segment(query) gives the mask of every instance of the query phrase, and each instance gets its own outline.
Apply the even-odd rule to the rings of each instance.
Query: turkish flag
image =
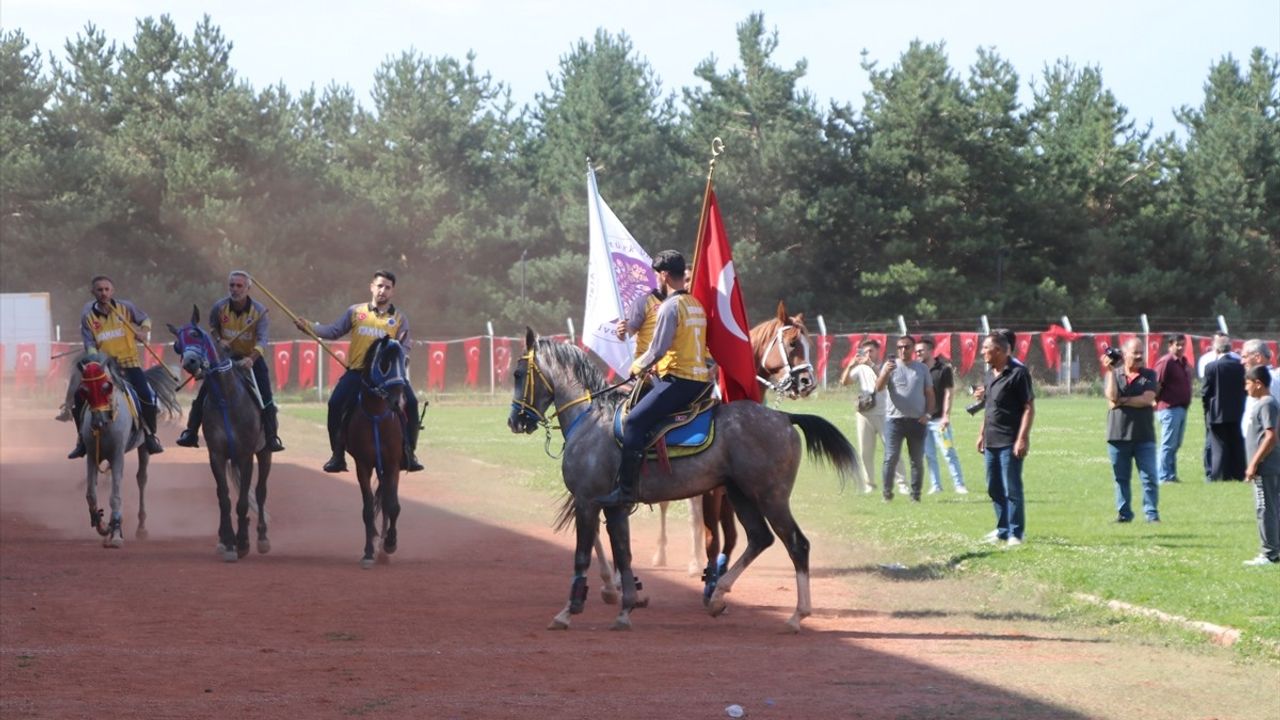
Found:
[[[833,339],[832,335],[819,335],[818,341],[817,375],[820,377],[825,377]]]
[[[1199,337],[1198,343],[1199,349],[1199,354],[1202,355],[1206,354],[1212,351],[1213,347],[1213,340],[1212,336],[1207,336],[1205,337]]]
[[[972,367],[978,351],[978,333],[958,333],[960,340],[960,364],[959,371],[961,375],[968,373]]]
[[[1111,334],[1095,334],[1093,337],[1096,351],[1099,358],[1101,358],[1105,351],[1111,344]],[[1107,369],[1100,362],[1100,374],[1105,376]]]
[[[328,375],[327,382],[328,388],[332,390],[340,378],[346,371],[345,365],[348,360],[350,341],[330,342],[328,346],[333,354],[329,356],[327,370]]]
[[[16,386],[33,387],[36,382],[36,343],[17,343],[15,350],[15,361],[14,380]]]
[[[1280,357],[1277,353],[1278,345],[1277,341],[1269,341],[1267,344],[1271,353],[1271,365],[1274,367],[1280,366]]]
[[[476,388],[478,379],[480,352],[480,337],[475,337],[464,340],[463,345],[466,361],[467,374],[466,375],[466,383],[468,387]]]
[[[277,391],[282,390],[288,383],[293,356],[294,341],[272,343],[270,347],[274,358],[274,371]]]
[[[1195,352],[1193,348],[1194,344],[1194,337],[1187,335],[1184,344],[1184,356],[1190,368],[1195,369],[1196,367],[1196,359]]]
[[[566,332],[549,336],[552,341],[559,343],[567,343],[569,340],[569,336]]]
[[[315,387],[319,348],[317,342],[300,342],[298,348],[298,381],[300,389],[304,390]]]
[[[1046,361],[1047,367],[1051,370],[1059,370],[1061,363],[1059,344],[1059,336],[1048,332],[1041,333],[1041,345]]]
[[[1148,337],[1146,355],[1146,367],[1154,367],[1155,361],[1163,355],[1163,334],[1149,334]]]
[[[944,358],[950,362],[952,358],[951,345],[951,333],[934,334],[933,338],[935,346],[935,356]]]
[[[735,270],[729,243],[714,192],[708,186],[705,222],[698,235],[698,243],[695,249],[691,294],[703,305],[707,320],[707,349],[717,364],[722,399],[726,402],[742,399],[761,400],[761,390],[756,378],[754,355],[746,329],[750,327]]]
[[[79,343],[57,342],[51,343],[50,363],[45,378],[46,386],[57,388],[60,384],[65,390],[66,374],[64,368],[68,367],[76,348],[79,347]]]
[[[1118,333],[1118,347],[1122,348],[1127,342],[1137,337],[1137,335],[1133,333]]]
[[[427,342],[428,368],[427,389],[433,389],[444,390],[445,380],[447,344],[443,342]]]
[[[858,351],[858,346],[861,341],[862,334],[849,334],[845,336],[848,340],[849,344],[849,349],[841,362],[842,371],[852,363]]]
[[[1017,359],[1024,364],[1028,356],[1031,345],[1037,333],[1026,333],[1019,336],[1016,343],[1017,347]]]
[[[1241,353],[1243,347],[1244,341],[1242,340],[1231,340],[1231,347],[1232,351],[1238,355]]]
[[[500,386],[506,381],[511,362],[510,347],[510,339],[503,337],[493,337],[493,372],[495,384]]]

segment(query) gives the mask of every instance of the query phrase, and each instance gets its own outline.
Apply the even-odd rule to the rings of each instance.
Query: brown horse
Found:
[[[372,345],[365,356],[365,365],[360,370],[363,382],[356,405],[346,426],[346,450],[355,460],[357,477],[362,497],[365,543],[361,566],[366,569],[373,567],[375,560],[373,538],[380,536],[376,523],[378,515],[382,516],[382,545],[376,561],[386,563],[397,548],[397,521],[400,511],[398,485],[404,451],[401,396],[406,387],[405,358],[402,346],[392,336],[384,336]],[[372,478],[376,474],[378,483],[376,491],[372,488]],[[416,418],[407,418],[405,422],[419,422]]]

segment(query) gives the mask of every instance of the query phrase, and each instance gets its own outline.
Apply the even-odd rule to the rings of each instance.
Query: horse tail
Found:
[[[836,426],[824,418],[814,415],[785,413],[792,424],[798,426],[803,431],[807,450],[810,458],[831,463],[837,472],[842,491],[848,481],[856,476],[858,464],[856,452],[851,443]]]
[[[147,379],[156,397],[158,408],[163,408],[170,418],[181,416],[182,412],[176,396],[176,385],[167,368],[163,366],[157,365],[145,371]]]
[[[566,492],[558,510],[553,528],[555,532],[565,531],[576,518],[576,507],[574,497],[571,493]]]

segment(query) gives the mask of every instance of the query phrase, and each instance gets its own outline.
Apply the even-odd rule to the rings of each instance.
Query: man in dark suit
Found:
[[[1206,481],[1243,480],[1246,463],[1241,425],[1245,402],[1244,367],[1236,355],[1231,351],[1229,338],[1215,338],[1215,349],[1219,357],[1206,366],[1201,392],[1209,448]]]

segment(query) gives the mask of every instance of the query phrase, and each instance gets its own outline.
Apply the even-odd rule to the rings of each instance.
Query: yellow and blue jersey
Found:
[[[220,343],[229,344],[232,357],[237,359],[251,356],[266,357],[266,347],[268,343],[268,323],[267,310],[264,305],[250,298],[246,298],[246,307],[237,311],[233,306],[230,297],[225,297],[214,304],[210,310],[209,323],[215,337]]]
[[[396,309],[393,304],[381,313],[372,303],[360,303],[350,307],[342,317],[334,323],[326,325],[317,323],[314,328],[316,335],[324,339],[339,339],[350,332],[351,336],[347,364],[349,368],[357,368],[363,365],[365,356],[374,343],[383,336],[391,335],[404,346],[406,356],[410,350],[408,322],[406,317]]]
[[[149,329],[151,324],[149,317],[132,303],[124,300],[112,300],[109,307],[99,307],[96,301],[91,301],[84,306],[81,317],[81,334],[85,349],[89,352],[97,351],[114,358],[121,368],[141,367],[141,363],[137,337],[131,325]]]

